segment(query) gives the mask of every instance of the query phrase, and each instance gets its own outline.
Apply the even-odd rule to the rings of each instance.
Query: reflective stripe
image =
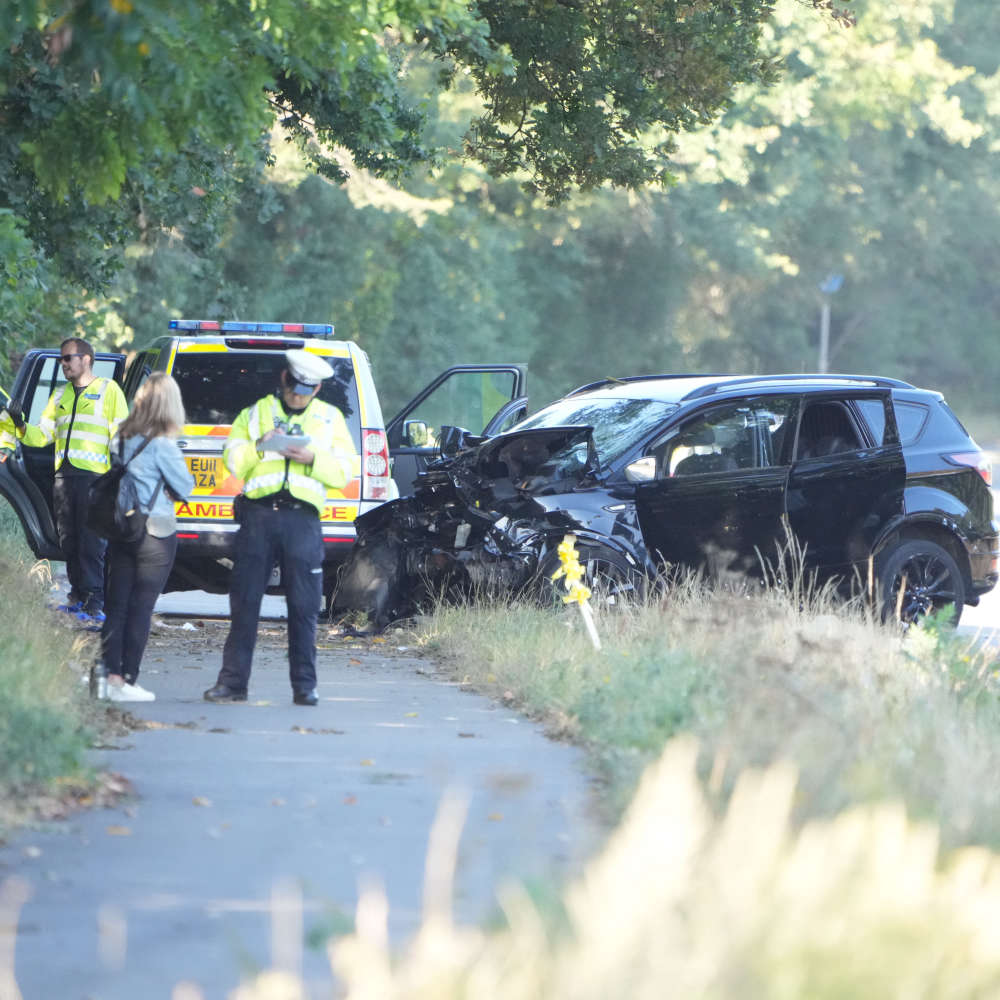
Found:
[[[82,411],[78,411],[76,415],[74,423],[84,423],[99,428],[107,429],[110,425],[110,421],[102,415],[89,413]],[[55,426],[60,427],[71,422],[72,417],[72,413],[64,413],[56,417]]]
[[[248,421],[248,432],[252,441],[256,441],[261,436],[260,425],[260,401],[252,407]]]
[[[89,462],[100,465],[105,466],[109,465],[108,453],[91,452],[73,448],[70,448],[68,452],[61,453],[61,457],[65,457],[68,453],[69,460],[77,460]]]
[[[108,440],[107,434],[103,433],[84,431],[75,428],[71,438],[75,441],[91,441],[100,444],[106,444]]]
[[[83,425],[103,432],[107,436],[111,423],[106,417],[77,410],[75,425]]]
[[[295,473],[290,471],[288,477],[289,487],[298,487],[313,493],[319,492],[320,494],[325,496],[325,487],[319,486],[318,481],[309,476]]]
[[[276,474],[267,474],[253,477],[246,482],[245,487],[245,491],[248,495],[261,489],[265,489],[269,492],[273,492],[282,486],[284,479],[284,473],[278,473]]]

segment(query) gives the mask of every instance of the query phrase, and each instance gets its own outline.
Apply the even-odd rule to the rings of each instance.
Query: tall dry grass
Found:
[[[614,815],[623,810],[643,768],[657,757],[668,740],[680,734],[692,735],[700,745],[699,768],[711,801],[725,804],[739,774],[746,769],[790,761],[800,773],[793,817],[799,822],[881,799],[901,799],[913,815],[939,824],[945,845],[1000,842],[1000,694],[993,655],[936,623],[904,633],[881,624],[859,604],[846,604],[793,578],[771,588],[710,587],[700,577],[688,576],[667,592],[638,605],[595,608],[603,649],[595,651],[573,606],[554,612],[524,604],[438,608],[423,625],[421,640],[460,680],[514,703],[547,722],[555,732],[587,745],[608,782],[608,799]]]

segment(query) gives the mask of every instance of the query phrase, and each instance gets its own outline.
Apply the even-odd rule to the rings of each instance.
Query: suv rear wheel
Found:
[[[966,588],[962,573],[954,558],[940,545],[927,539],[911,539],[899,543],[882,556],[879,582],[883,620],[897,619],[907,625],[918,622],[927,615],[951,606],[950,623],[957,626],[965,602]]]

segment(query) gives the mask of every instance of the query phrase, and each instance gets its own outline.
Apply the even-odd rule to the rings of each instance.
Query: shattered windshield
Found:
[[[647,399],[623,398],[616,396],[586,396],[558,400],[517,425],[516,430],[572,425],[592,427],[594,443],[600,464],[605,467],[629,450],[640,440],[657,429],[677,407],[676,403]]]

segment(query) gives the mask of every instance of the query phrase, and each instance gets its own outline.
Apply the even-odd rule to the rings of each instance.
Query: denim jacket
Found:
[[[180,499],[188,499],[194,486],[194,481],[176,441],[163,435],[152,439],[134,460],[130,460],[145,439],[137,435],[125,439],[122,451],[124,460],[129,463],[125,474],[134,482],[141,510],[148,513],[147,532],[157,537],[167,537],[177,530],[173,499],[167,494],[167,487]],[[111,455],[119,455],[121,440],[116,436],[111,444]],[[162,478],[163,484],[151,509],[149,504]]]

